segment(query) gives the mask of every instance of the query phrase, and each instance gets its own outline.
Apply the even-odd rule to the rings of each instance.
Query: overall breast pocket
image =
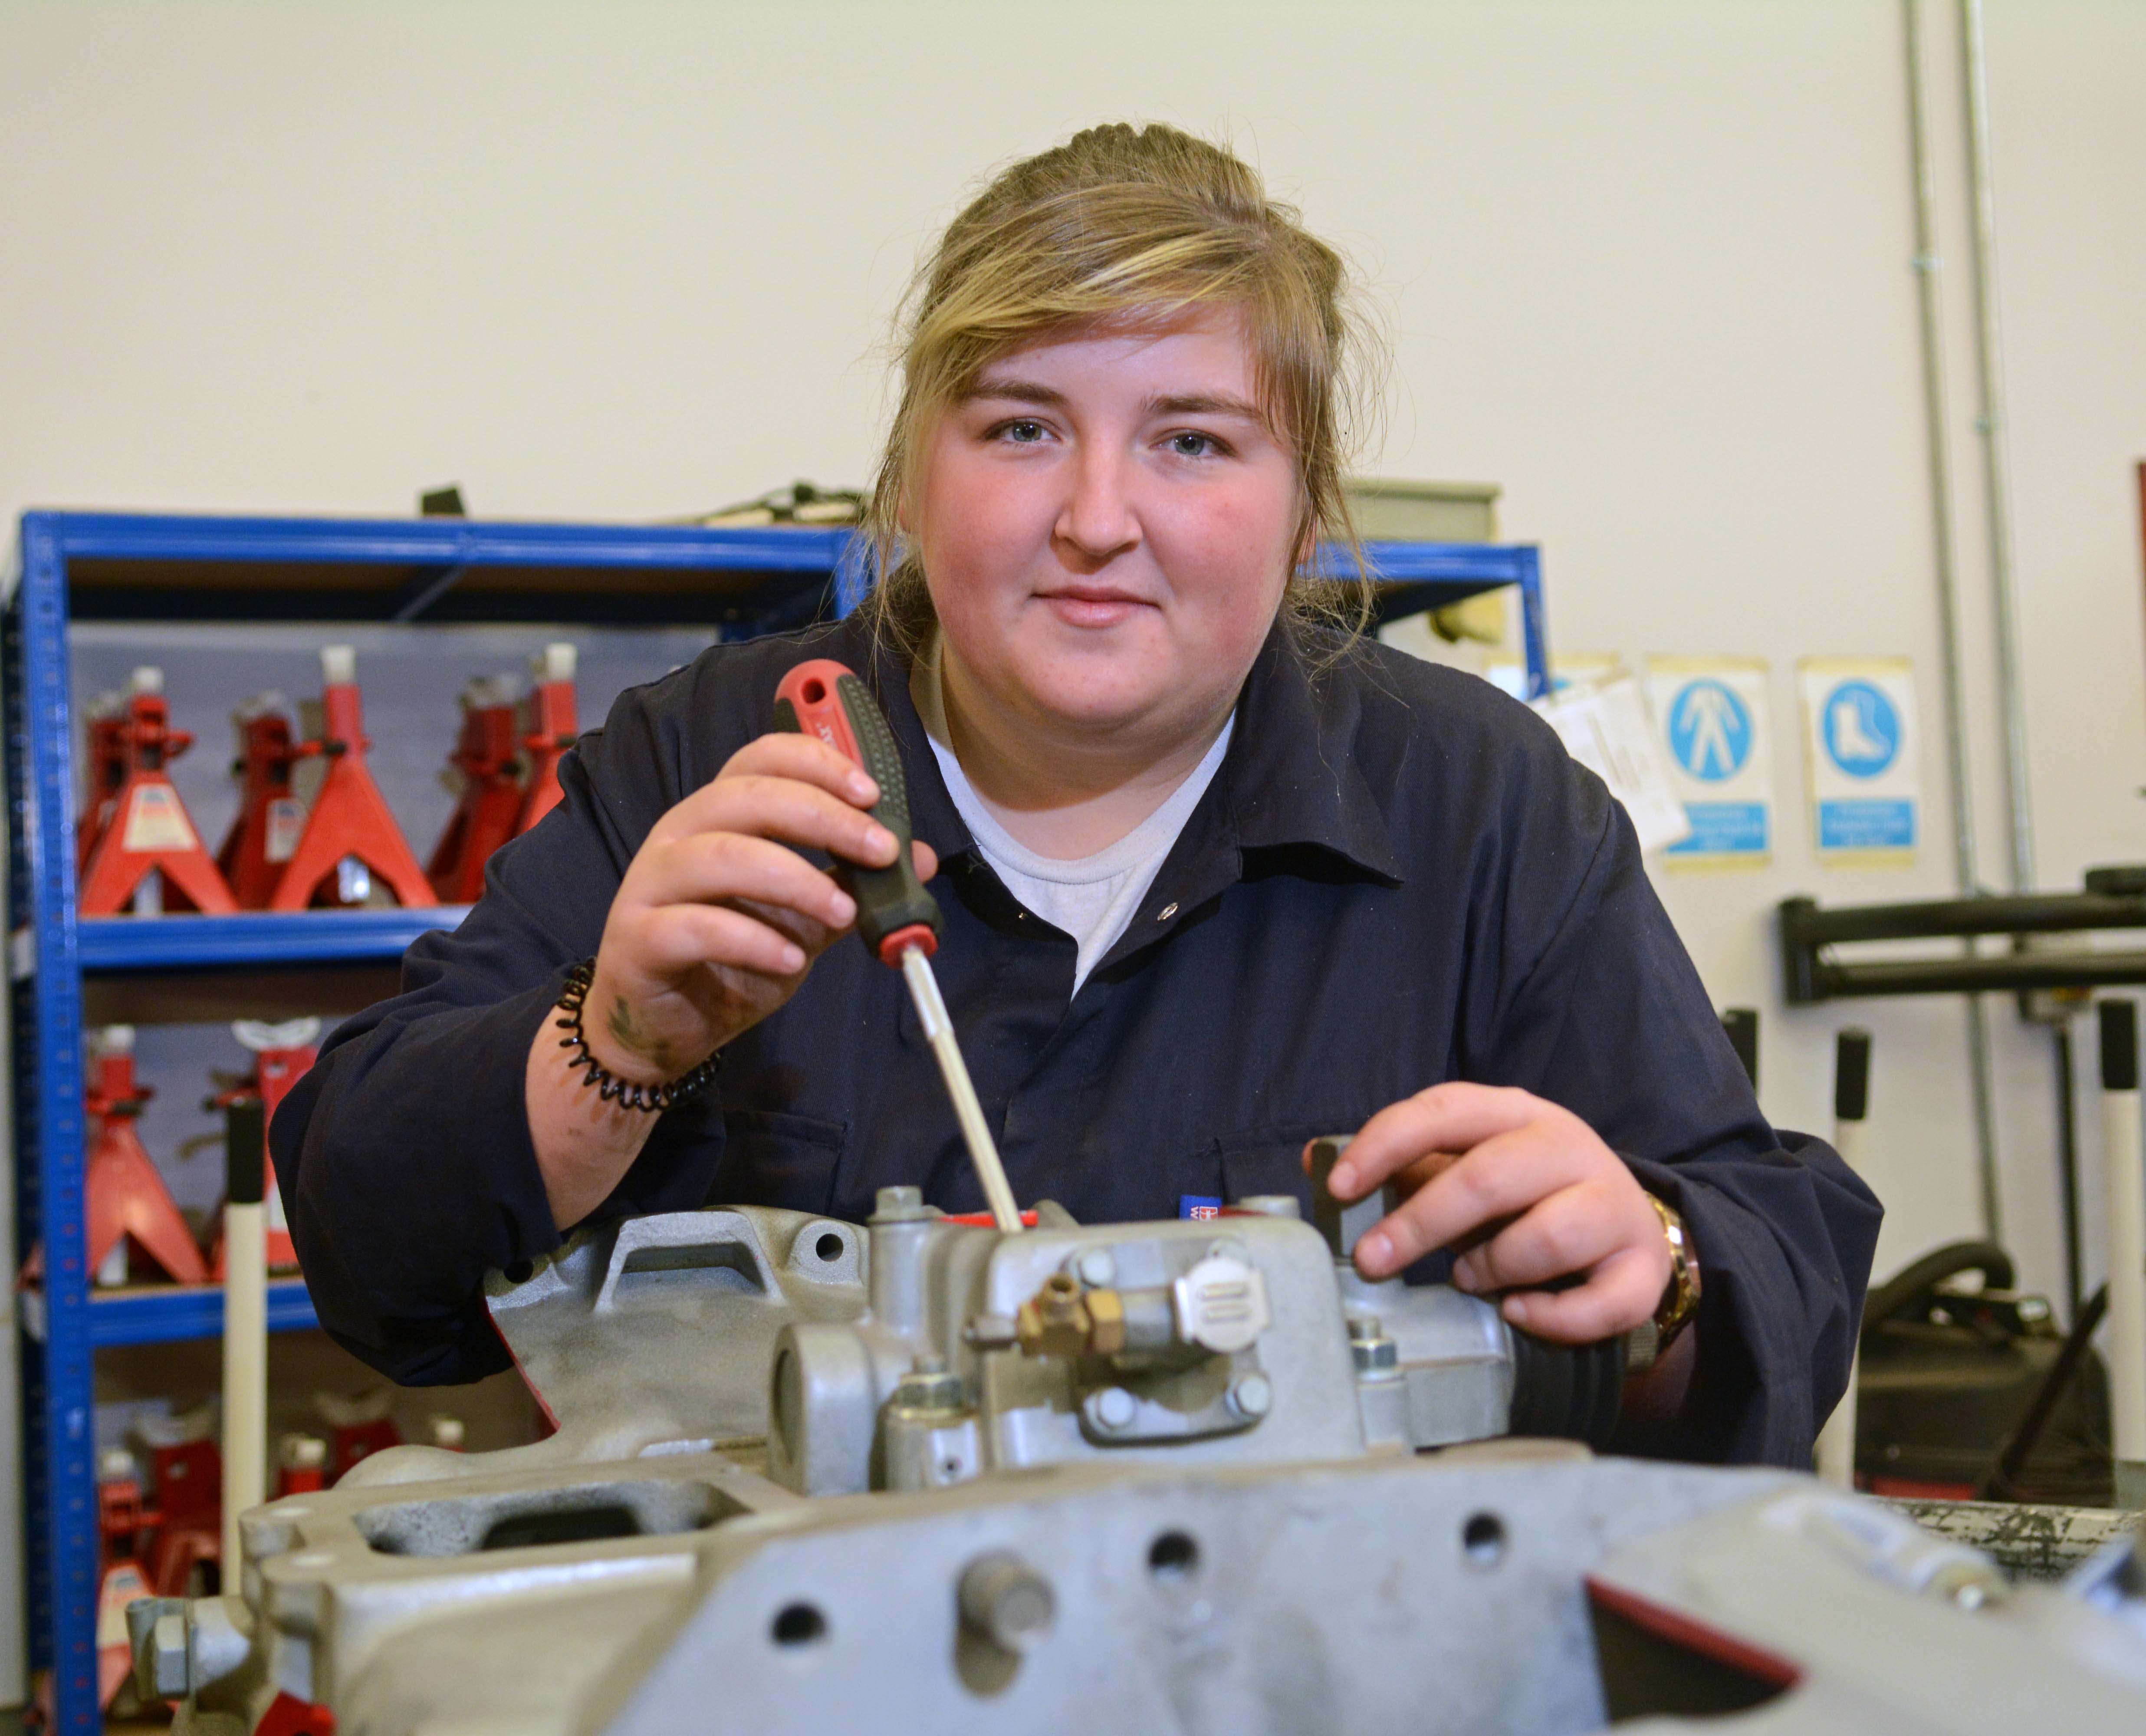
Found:
[[[830,1210],[837,1166],[846,1140],[847,1124],[776,1111],[727,1110],[723,1112],[724,1149],[709,1196],[709,1205],[757,1205],[821,1214]]]
[[[1225,1203],[1235,1204],[1247,1197],[1261,1195],[1287,1195],[1296,1198],[1307,1220],[1310,1217],[1310,1188],[1303,1165],[1303,1150],[1310,1140],[1325,1135],[1351,1133],[1369,1117],[1360,1113],[1261,1127],[1223,1136],[1219,1143]]]

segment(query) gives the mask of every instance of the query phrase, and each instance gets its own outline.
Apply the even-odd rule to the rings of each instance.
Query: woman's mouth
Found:
[[[1066,625],[1083,628],[1105,628],[1120,624],[1139,611],[1156,606],[1144,597],[1119,587],[1103,586],[1065,586],[1039,594],[1039,598]]]

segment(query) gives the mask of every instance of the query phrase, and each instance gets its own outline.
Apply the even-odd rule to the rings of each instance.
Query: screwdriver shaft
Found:
[[[969,1150],[974,1169],[999,1230],[1016,1234],[1023,1228],[1019,1211],[964,1060],[929,960],[921,947],[913,945],[903,950],[901,966],[930,1045],[936,1060]]]

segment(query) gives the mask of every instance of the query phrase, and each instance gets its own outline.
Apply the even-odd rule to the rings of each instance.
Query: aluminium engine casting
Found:
[[[2146,1729],[2146,1563],[2127,1538],[2063,1589],[2009,1585],[1984,1556],[1807,1477],[1595,1458],[1614,1420],[1626,1345],[1565,1351],[1515,1334],[1490,1305],[1445,1288],[1365,1284],[1339,1258],[1357,1225],[1299,1221],[1294,1200],[1254,1200],[1219,1220],[1080,1227],[1048,1205],[1022,1235],[955,1221],[890,1188],[868,1227],[754,1206],[667,1215],[584,1231],[535,1271],[493,1280],[492,1313],[556,1430],[534,1445],[475,1456],[410,1446],[376,1455],[334,1490],[270,1503],[243,1517],[242,1582],[225,1598],[138,1604],[129,1614],[143,1689],[185,1701],[177,1729],[195,1736],[332,1728],[342,1736],[655,1736],[655,1732],[990,1730],[1580,1733],[1634,1716],[1658,1732],[1691,1727],[1669,1716],[1763,1709],[1748,1728],[1779,1733]]]

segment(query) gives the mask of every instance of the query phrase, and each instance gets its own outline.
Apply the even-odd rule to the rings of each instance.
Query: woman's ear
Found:
[[[1290,576],[1310,567],[1315,560],[1319,542],[1320,525],[1316,516],[1306,508],[1303,511],[1303,528],[1296,547],[1295,561]]]

